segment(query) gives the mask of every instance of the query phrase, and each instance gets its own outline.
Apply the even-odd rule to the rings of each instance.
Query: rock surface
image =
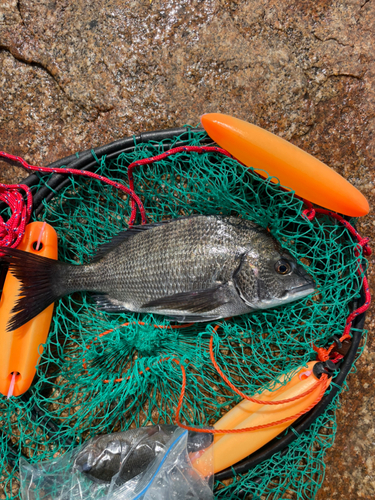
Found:
[[[120,0],[1,0],[0,12],[0,149],[22,156],[31,163],[43,165],[73,152],[97,146],[134,133],[197,123],[202,112],[220,111],[248,120],[293,142],[335,169],[362,191],[374,206],[375,110],[375,2],[370,0],[190,0],[149,0],[124,2]],[[326,457],[326,479],[316,499],[370,499],[375,497],[375,395],[374,314],[371,310],[368,316],[369,339],[356,373],[349,377],[350,392],[342,394],[342,407],[338,411],[338,432],[335,444]],[[0,181],[9,183],[24,178],[24,170],[0,162]],[[359,231],[373,240],[375,220],[369,215],[358,222]],[[374,271],[372,265],[369,271],[370,284]]]

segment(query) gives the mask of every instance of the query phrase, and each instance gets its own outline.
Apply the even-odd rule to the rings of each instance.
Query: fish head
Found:
[[[78,470],[82,472],[91,479],[100,482],[110,482],[113,476],[119,472],[121,465],[122,455],[127,451],[123,448],[129,446],[126,442],[122,442],[113,438],[109,435],[98,436],[88,442],[78,454],[75,460],[75,465]]]
[[[290,253],[281,247],[279,243],[269,234],[258,234],[256,245],[249,251],[243,259],[238,274],[235,278],[237,288],[242,299],[251,307],[258,309],[265,309],[289,303],[304,297],[314,292],[315,288],[315,283],[311,277]]]

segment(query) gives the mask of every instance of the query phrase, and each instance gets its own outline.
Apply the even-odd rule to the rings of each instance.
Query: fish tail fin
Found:
[[[8,263],[10,272],[21,282],[20,290],[18,300],[12,310],[13,315],[8,323],[7,331],[15,330],[31,320],[56,300],[66,294],[76,290],[69,290],[67,285],[68,281],[69,272],[65,272],[70,268],[75,267],[58,261],[19,250],[8,248],[0,248],[0,261]]]

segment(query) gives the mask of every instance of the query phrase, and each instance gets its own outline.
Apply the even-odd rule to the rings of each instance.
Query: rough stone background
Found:
[[[375,107],[375,0],[164,0],[17,0],[0,0],[0,149],[23,156],[31,163],[43,165],[73,152],[107,143],[123,136],[144,131],[198,123],[200,115],[205,112],[220,111],[248,120],[291,141],[331,166],[361,190],[374,206]],[[316,499],[371,499],[375,497],[375,392],[374,311],[368,314],[369,341],[355,373],[349,377],[350,392],[343,395],[341,408],[338,412],[338,435],[326,458],[326,479]],[[0,182],[13,182],[24,177],[26,172],[0,162]],[[358,221],[361,234],[373,237],[375,221],[369,216]],[[372,266],[369,271],[370,283],[375,270]]]

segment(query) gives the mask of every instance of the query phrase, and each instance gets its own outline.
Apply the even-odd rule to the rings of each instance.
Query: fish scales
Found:
[[[236,268],[240,253],[246,251],[246,244],[249,245],[250,232],[213,217],[198,218],[182,219],[170,224],[163,224],[150,230],[138,234],[121,244],[97,263],[93,265],[93,274],[98,273],[93,284],[95,288],[107,293],[132,307],[139,308],[144,304],[158,298],[192,290],[202,290],[210,288],[218,282],[229,277]],[[110,271],[111,281],[107,279]]]

